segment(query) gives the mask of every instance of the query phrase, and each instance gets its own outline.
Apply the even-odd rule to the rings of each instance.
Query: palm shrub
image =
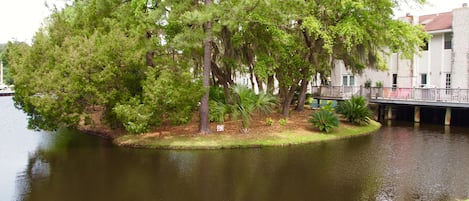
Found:
[[[269,94],[263,93],[256,95],[254,91],[245,86],[235,85],[237,86],[232,87],[233,103],[230,107],[230,112],[232,112],[234,118],[240,117],[242,122],[242,127],[241,131],[247,134],[252,114],[257,111],[266,114],[271,113],[273,109],[277,102],[276,98]]]
[[[343,102],[339,104],[336,110],[339,114],[343,115],[349,122],[360,125],[368,125],[373,115],[372,111],[367,106],[365,98],[361,96],[355,96],[357,97],[353,97],[349,100]]]
[[[338,118],[332,111],[325,109],[320,109],[320,110],[314,113],[312,113],[310,118],[308,121],[313,124],[313,126],[317,127],[320,131],[324,132],[329,133],[332,128],[337,127],[339,126],[339,122]]]
[[[321,110],[325,110],[329,111],[333,113],[335,112],[335,107],[334,109],[332,101],[327,101],[327,104],[323,106],[321,106]]]

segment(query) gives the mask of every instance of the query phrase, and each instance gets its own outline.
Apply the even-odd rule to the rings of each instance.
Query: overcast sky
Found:
[[[63,6],[65,0],[0,0],[0,43],[5,43],[10,40],[24,41],[30,43],[34,34],[40,27],[45,17],[47,17],[50,13],[49,9],[44,6],[46,2],[50,5],[54,5]],[[404,8],[396,13],[399,17],[409,13],[416,15],[435,13],[450,11],[454,8],[461,7],[463,3],[468,3],[469,0],[427,0],[432,5],[425,6],[422,8]]]
[[[402,16],[406,14],[407,13],[409,13],[413,15],[419,15],[432,14],[451,11],[453,9],[462,7],[463,3],[469,3],[469,0],[427,0],[428,4],[429,5],[421,6],[410,6],[412,7],[405,6],[400,10],[397,11],[396,15],[398,16]]]
[[[46,17],[50,14],[49,10],[45,5],[46,1],[50,5],[51,9],[54,4],[60,5],[64,5],[63,0],[0,0],[0,43],[5,43],[10,40],[14,40],[30,42],[33,35],[38,30],[42,23],[45,17]]]

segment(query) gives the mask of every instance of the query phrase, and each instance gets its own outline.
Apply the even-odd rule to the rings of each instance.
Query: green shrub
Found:
[[[162,122],[168,122],[172,125],[177,125],[184,124],[190,121],[193,116],[194,111],[198,109],[197,105],[204,93],[201,81],[193,78],[192,74],[185,72],[175,72],[167,70],[159,71],[157,67],[153,69],[148,70],[146,75],[147,77],[142,84],[143,86],[143,103],[151,107],[153,114],[151,125],[158,125]]]
[[[368,108],[365,98],[364,98],[360,96],[356,96],[358,97],[353,97],[349,100],[343,102],[338,105],[337,109],[337,113],[342,114],[349,122],[360,125],[368,125],[373,115],[372,111]]]
[[[287,125],[288,121],[288,119],[286,118],[282,118],[279,120],[279,124],[282,126],[283,126]]]
[[[313,126],[317,127],[320,131],[328,133],[332,128],[337,127],[339,126],[339,122],[338,117],[334,115],[334,113],[328,110],[322,109],[320,109],[320,110],[311,114],[311,118],[307,121],[313,124]]]
[[[226,103],[225,98],[224,89],[221,87],[215,86],[211,86],[209,90],[209,96],[210,100],[211,100],[222,103]]]
[[[209,120],[212,121],[222,124],[224,123],[226,114],[228,114],[229,110],[229,109],[228,105],[222,102],[214,101],[215,100],[210,100],[209,103]]]
[[[312,97],[308,97],[307,99],[306,97],[305,104],[306,105],[310,105],[316,100]]]
[[[266,125],[268,126],[272,126],[274,122],[274,120],[273,119],[269,117],[270,118],[266,118]]]
[[[117,117],[122,123],[126,130],[133,134],[145,133],[149,131],[151,126],[150,124],[150,120],[153,115],[149,107],[147,107],[143,104],[136,98],[132,98],[128,103],[124,104],[117,104],[113,109],[113,110]]]

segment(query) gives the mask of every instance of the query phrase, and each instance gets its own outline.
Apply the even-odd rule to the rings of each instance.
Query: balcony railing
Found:
[[[386,87],[379,88],[375,87],[368,88],[353,86],[323,86],[319,87],[313,87],[312,94],[316,97],[324,97],[338,99],[348,99],[354,96],[363,96],[370,99],[380,99],[403,100],[416,101],[439,102],[469,103],[469,89],[461,89],[439,88],[408,88]]]
[[[325,97],[339,99],[349,99],[353,96],[362,96],[369,97],[371,90],[363,87],[351,86],[322,86],[318,87],[313,87],[312,90],[312,94],[317,97]]]

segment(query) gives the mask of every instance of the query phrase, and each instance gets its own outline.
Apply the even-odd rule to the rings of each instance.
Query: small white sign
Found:
[[[224,125],[217,125],[216,128],[217,132],[221,132],[224,131]]]

